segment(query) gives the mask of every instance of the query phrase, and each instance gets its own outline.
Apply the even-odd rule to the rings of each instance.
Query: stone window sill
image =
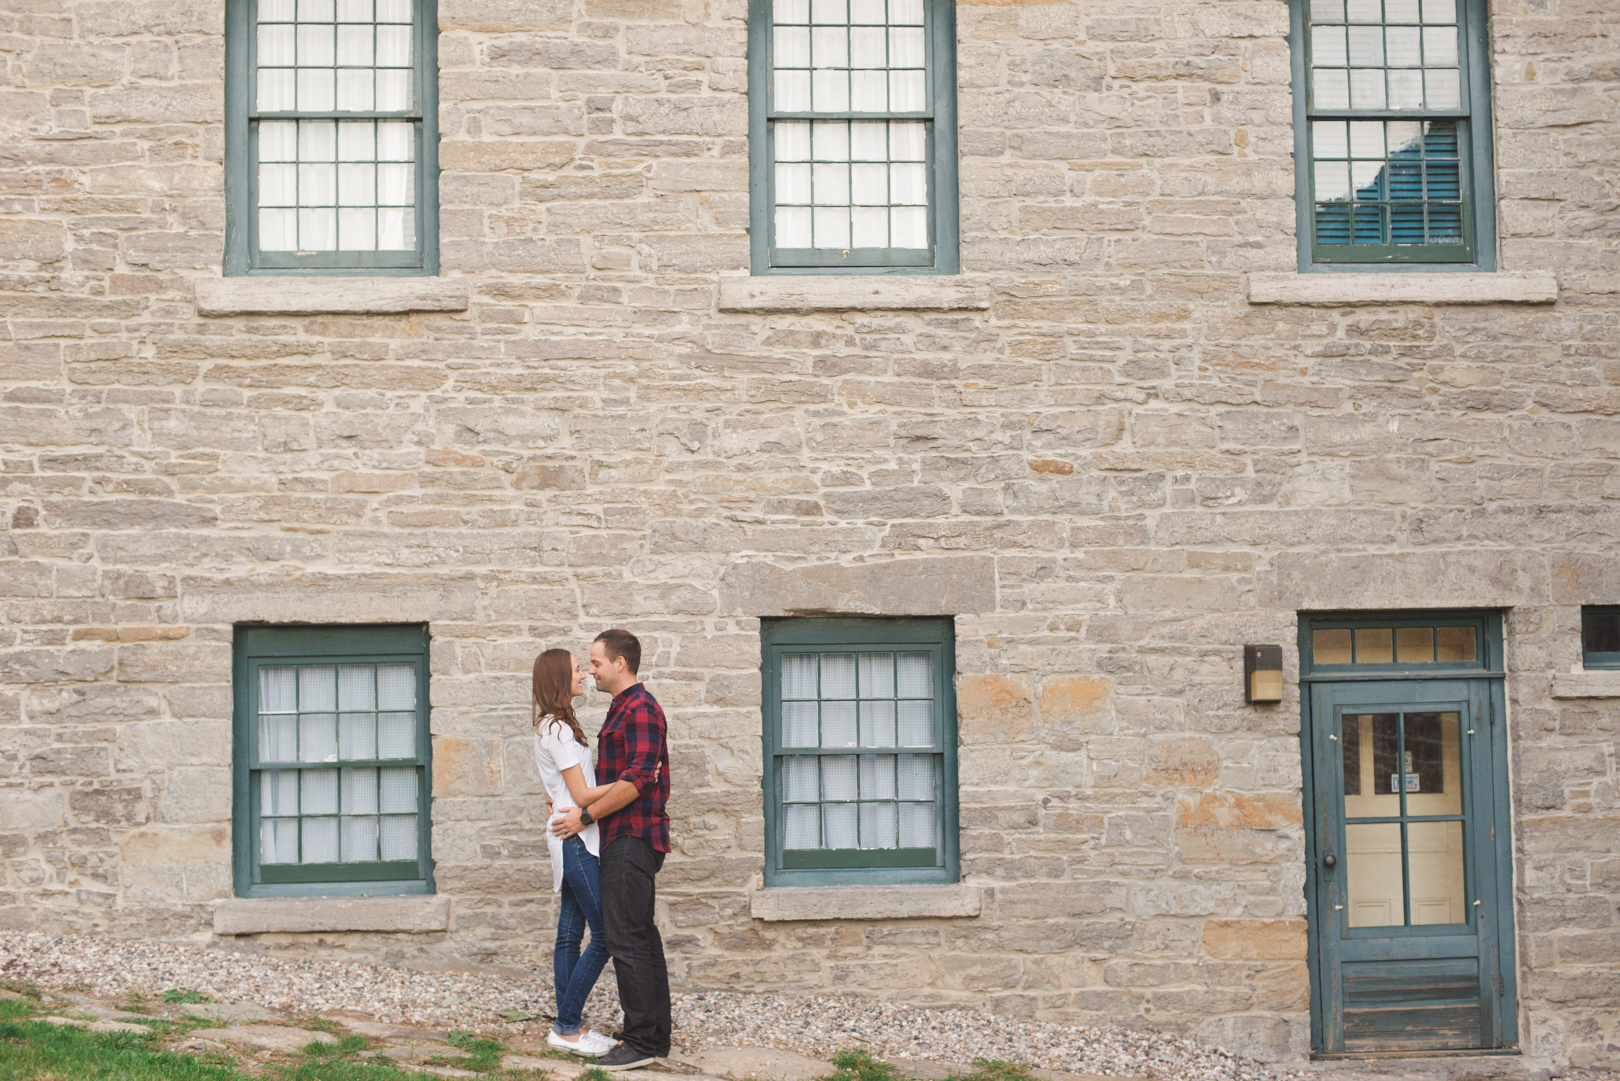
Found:
[[[196,304],[199,315],[214,316],[250,314],[394,314],[419,311],[465,311],[469,305],[469,288],[466,280],[423,277],[266,276],[205,279],[196,284]]]
[[[986,279],[962,276],[894,275],[788,275],[779,276],[725,276],[720,279],[720,310],[727,312],[800,312],[898,310],[955,311],[988,310],[994,293]]]
[[[769,888],[750,891],[751,917],[769,922],[979,917],[982,906],[982,887],[958,883],[932,886],[804,887]]]
[[[425,933],[448,931],[450,924],[450,899],[446,896],[396,896],[392,897],[263,898],[240,898],[221,901],[214,910],[214,933],[220,935],[364,931]]]
[[[1551,304],[1558,299],[1557,276],[1551,271],[1504,273],[1252,273],[1248,280],[1249,303],[1320,306],[1350,306],[1412,303],[1426,305],[1508,303]]]
[[[1553,698],[1620,698],[1620,669],[1612,670],[1593,669],[1575,672],[1554,674],[1552,681],[1551,694]]]

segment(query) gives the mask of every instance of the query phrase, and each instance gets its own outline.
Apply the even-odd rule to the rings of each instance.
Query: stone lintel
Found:
[[[987,279],[940,275],[786,275],[782,276],[725,276],[720,279],[719,310],[733,312],[786,312],[896,310],[988,310],[994,294]]]
[[[750,891],[751,917],[769,922],[979,917],[982,905],[982,887],[958,883],[946,885],[804,887],[770,888]]]
[[[1566,673],[1555,673],[1552,678],[1551,696],[1555,698],[1620,698],[1620,669],[1614,670],[1590,670]]]
[[[272,898],[240,898],[221,901],[214,909],[214,933],[221,935],[360,931],[379,932],[441,932],[450,929],[450,900],[448,896],[394,896],[384,897]]]
[[[1440,305],[1451,304],[1524,303],[1534,304],[1553,303],[1559,298],[1557,276],[1551,271],[1475,273],[1256,273],[1249,275],[1248,290],[1250,304],[1283,304],[1325,306],[1400,304]]]
[[[469,305],[470,290],[467,280],[424,277],[262,276],[207,279],[196,282],[196,304],[199,315],[214,316],[249,314],[391,314],[421,311],[465,311]]]

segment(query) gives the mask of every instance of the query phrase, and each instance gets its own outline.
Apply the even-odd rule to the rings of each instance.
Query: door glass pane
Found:
[[[1408,824],[1409,866],[1411,893],[1412,921],[1413,925],[1463,923],[1468,920],[1465,886],[1462,821],[1445,822],[1416,822]]]
[[[1462,813],[1459,741],[1459,714],[1455,712],[1433,713],[1408,713],[1405,718],[1405,766],[1410,776],[1406,782],[1408,794],[1407,814],[1418,816]]]
[[[1392,663],[1392,631],[1388,628],[1374,628],[1355,630],[1355,659],[1357,664],[1385,664]]]
[[[1346,780],[1345,815],[1350,818],[1400,815],[1399,793],[1391,784],[1391,775],[1396,773],[1398,731],[1396,714],[1346,714],[1342,721],[1341,741],[1355,740],[1356,750],[1344,752],[1346,770],[1354,763],[1357,780]]]
[[[1350,928],[1404,925],[1404,917],[1400,825],[1396,823],[1346,825],[1345,865],[1347,888],[1347,923]]]
[[[1312,636],[1312,648],[1314,663],[1319,665],[1330,664],[1352,664],[1351,643],[1351,631],[1347,629],[1315,630]]]

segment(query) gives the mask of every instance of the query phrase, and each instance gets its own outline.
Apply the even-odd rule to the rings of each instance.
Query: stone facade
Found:
[[[443,273],[471,290],[465,311],[202,315],[197,292],[221,267],[223,16],[219,0],[18,0],[0,16],[0,924],[17,928],[207,937],[216,902],[231,895],[231,637],[238,621],[424,621],[432,627],[436,883],[455,913],[447,932],[262,936],[263,947],[544,971],[554,913],[527,732],[526,671],[536,652],[622,623],[648,642],[647,681],[673,719],[675,853],[660,881],[673,977],[682,986],[858,992],[1059,1020],[1159,1025],[1278,1059],[1308,1046],[1299,708],[1243,705],[1241,643],[1283,642],[1291,681],[1300,609],[1452,606],[1507,608],[1522,1041],[1537,1054],[1612,1066],[1620,1053],[1620,710],[1614,697],[1554,697],[1554,676],[1580,666],[1579,605],[1620,602],[1620,187],[1620,16],[1611,0],[1496,0],[1493,36],[1501,268],[1559,274],[1554,304],[1250,305],[1245,276],[1296,267],[1287,5],[1279,0],[964,3],[960,5],[962,267],[987,303],[921,310],[722,310],[720,277],[748,272],[745,4],[732,0],[440,0]],[[749,917],[762,851],[758,618],[797,611],[957,616],[963,875],[984,897],[976,917],[771,923]]]

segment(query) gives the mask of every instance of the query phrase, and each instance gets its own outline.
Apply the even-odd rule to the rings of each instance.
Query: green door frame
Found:
[[[1511,827],[1501,613],[1498,612],[1302,613],[1298,624],[1301,667],[1301,738],[1307,857],[1306,902],[1311,935],[1307,961],[1311,987],[1312,1057],[1346,1055],[1340,964],[1426,959],[1431,971],[1444,976],[1448,958],[1477,958],[1480,989],[1480,1050],[1505,1049],[1517,1045],[1516,973],[1513,920]],[[1345,882],[1343,806],[1338,782],[1339,717],[1346,705],[1354,709],[1456,709],[1472,717],[1473,733],[1460,733],[1472,743],[1465,747],[1464,812],[1473,826],[1466,851],[1466,894],[1474,901],[1467,925],[1448,925],[1449,931],[1404,926],[1361,935],[1340,927],[1335,901]],[[1312,632],[1329,629],[1472,625],[1479,645],[1474,661],[1367,665],[1317,665],[1312,652]],[[1324,865],[1330,854],[1338,866]],[[1388,1049],[1399,1051],[1397,1038]]]

